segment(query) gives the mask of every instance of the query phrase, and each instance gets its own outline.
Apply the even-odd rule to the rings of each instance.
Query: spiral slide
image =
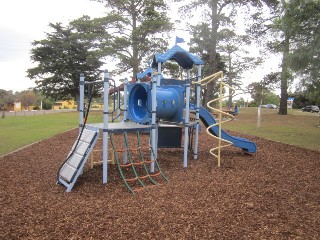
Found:
[[[237,147],[241,148],[244,152],[252,154],[252,153],[256,153],[256,145],[255,143],[243,138],[235,137],[237,136],[232,136],[227,133],[223,130],[221,128],[221,138],[229,141],[232,142],[235,147]],[[202,107],[200,107],[199,112],[200,118],[203,123],[207,127],[216,123],[216,121],[209,111]],[[219,134],[219,126],[217,125],[210,129],[210,132],[216,136],[220,135]]]

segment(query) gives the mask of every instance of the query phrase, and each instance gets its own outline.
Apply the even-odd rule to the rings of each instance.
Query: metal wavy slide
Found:
[[[230,135],[223,130],[221,128],[221,138],[229,141],[232,142],[235,147],[239,147],[240,148],[246,153],[256,153],[256,144],[244,138],[240,138],[235,136]],[[200,118],[206,127],[216,123],[216,121],[209,111],[202,107],[200,107],[199,112]],[[219,126],[215,126],[210,129],[210,132],[216,136],[220,135],[219,134]]]

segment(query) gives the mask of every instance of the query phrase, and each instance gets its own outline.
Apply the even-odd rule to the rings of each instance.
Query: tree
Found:
[[[319,84],[309,84],[303,91],[299,90],[291,94],[295,98],[294,103],[300,107],[302,107],[306,105],[316,105],[320,106],[320,88]]]
[[[5,107],[6,105],[10,105],[14,104],[15,98],[15,97],[12,91],[11,90],[9,91],[3,90],[5,89],[0,89],[0,110],[2,110],[2,118],[5,118]]]
[[[279,106],[279,101],[280,103],[279,99],[280,100],[278,95],[272,92],[266,92],[265,95],[264,100],[265,102],[263,103],[269,104],[273,104]]]
[[[288,61],[288,57],[290,48],[290,36],[288,31],[284,27],[284,26],[280,20],[282,16],[286,15],[287,11],[284,7],[285,3],[284,0],[276,1],[278,0],[272,0],[270,1],[266,0],[265,2],[266,4],[255,11],[252,15],[253,24],[250,25],[249,30],[250,34],[256,38],[258,44],[264,47],[266,52],[276,53],[280,53],[282,56],[281,70],[279,78],[275,78],[280,82],[281,95],[280,102],[279,114],[283,115],[287,115],[287,101],[288,95],[287,90],[291,80],[292,80],[289,69]],[[264,6],[268,6],[269,14],[264,14],[266,7]]]
[[[219,33],[219,43],[217,47],[218,51],[222,54],[222,58],[226,63],[227,67],[226,70],[226,78],[228,85],[233,87],[238,90],[244,91],[241,87],[242,83],[241,78],[241,74],[245,71],[256,66],[260,63],[260,58],[250,57],[247,49],[250,42],[249,37],[245,35],[239,35],[235,33],[235,31],[228,29],[222,29]],[[232,91],[233,90],[229,89],[229,93],[228,106],[230,109],[232,106]]]
[[[180,78],[181,76],[181,70],[179,66],[176,62],[170,61],[166,61],[168,62],[165,62],[162,66],[163,71],[162,69],[163,74],[165,74],[169,75],[173,78]]]
[[[225,27],[234,25],[235,23],[234,19],[237,13],[237,9],[241,6],[250,4],[255,5],[260,4],[260,1],[248,0],[202,0],[200,1],[196,0],[192,0],[182,6],[181,9],[183,14],[192,14],[192,10],[193,11],[198,8],[202,8],[204,21],[193,28],[196,29],[200,29],[198,37],[195,34],[191,40],[191,45],[198,43],[200,48],[202,48],[206,50],[209,57],[208,61],[209,69],[208,75],[218,72],[217,52],[219,27]],[[214,83],[208,85],[204,95],[204,102],[206,103],[213,99],[214,91]],[[180,2],[183,0],[175,0],[175,2]]]
[[[290,33],[292,37],[292,46],[289,57],[290,68],[297,74],[297,77],[300,81],[300,90],[304,91],[310,101],[309,104],[320,104],[320,99],[319,95],[320,91],[320,34],[319,28],[320,22],[320,1],[311,1],[301,0],[299,1],[295,0],[287,3],[286,7],[288,10],[286,16],[282,18],[283,24]]]
[[[257,106],[261,104],[262,103],[279,105],[279,96],[272,92],[279,87],[279,79],[281,75],[281,73],[277,72],[273,72],[269,74],[268,74],[259,82],[255,82],[248,85],[248,91],[251,95],[251,96],[254,100],[254,101]]]
[[[36,103],[35,101],[36,107],[39,107],[39,110],[42,105],[42,109],[47,110],[52,109],[52,106],[54,102],[54,100],[50,99],[52,98],[46,96],[41,93],[43,92],[36,90],[38,89],[33,89],[31,90],[35,93],[36,97]]]
[[[80,73],[84,73],[87,81],[97,80],[101,71],[98,69],[102,66],[100,45],[98,41],[100,37],[105,35],[104,29],[98,28],[89,21],[89,17],[85,16],[82,18],[74,21],[64,28],[60,22],[55,24],[51,23],[49,25],[53,31],[52,33],[46,33],[46,39],[32,42],[33,47],[31,51],[31,60],[39,65],[35,67],[27,70],[27,76],[31,79],[35,80],[38,90],[42,91],[45,96],[55,99],[63,99],[72,98],[77,99],[79,92],[79,81]]]
[[[319,68],[320,66],[319,62],[320,52],[319,47],[320,32],[318,28],[320,21],[320,1],[296,0],[287,1],[283,0],[266,1],[271,10],[270,16],[262,16],[259,12],[253,15],[257,23],[251,29],[259,38],[259,42],[264,42],[260,39],[271,39],[265,36],[270,33],[275,37],[270,41],[263,43],[270,51],[281,53],[282,57],[280,79],[281,98],[280,103],[279,114],[287,115],[287,106],[288,88],[294,77],[293,73],[298,73],[301,81],[309,82],[305,86],[309,84],[316,85],[319,78],[320,72]]]
[[[25,110],[29,109],[28,108],[36,103],[36,97],[35,93],[30,90],[25,90],[18,93],[18,99],[21,103]]]
[[[167,46],[167,42],[164,33],[172,29],[172,25],[167,15],[167,6],[164,0],[142,0],[138,1],[132,0],[95,0],[104,3],[106,7],[110,10],[107,16],[101,19],[104,25],[108,27],[109,35],[109,40],[105,46],[104,51],[106,56],[110,56],[120,61],[117,65],[119,74],[132,68],[134,77],[141,69],[139,67],[143,61],[150,58],[154,52],[164,50]]]
[[[288,88],[288,83],[291,78],[291,74],[289,68],[289,59],[290,43],[291,35],[286,25],[282,24],[281,20],[277,25],[277,21],[275,21],[277,30],[281,31],[282,35],[282,40],[280,44],[280,50],[282,53],[281,75],[280,80],[281,78],[281,88],[280,86],[281,94],[279,111],[278,113],[282,115],[286,115],[287,114],[287,110]],[[288,9],[286,7],[286,2],[283,0],[281,0],[280,8],[280,12],[283,16],[285,19],[288,13]]]
[[[260,104],[265,102],[266,95],[269,93],[270,93],[270,91],[267,87],[262,84],[258,82],[254,82],[248,85],[248,91],[251,95],[251,97],[253,100],[256,106],[259,106]]]
[[[202,76],[208,76],[212,74],[212,68],[210,65],[210,53],[211,49],[210,38],[210,24],[202,22],[195,26],[190,26],[191,37],[190,42],[190,52],[194,53],[200,56],[203,61],[204,61],[204,65],[202,69]],[[218,97],[219,89],[219,84],[212,83],[212,84],[206,86],[203,90],[202,106],[206,106],[207,101],[212,99]],[[215,53],[215,62],[216,72],[221,71],[225,72],[226,67],[225,62],[223,62],[219,53]],[[210,97],[205,98],[210,90],[211,94]]]
[[[237,105],[240,107],[245,107],[246,106],[246,102],[244,98],[242,97],[240,97],[238,101],[237,99]]]

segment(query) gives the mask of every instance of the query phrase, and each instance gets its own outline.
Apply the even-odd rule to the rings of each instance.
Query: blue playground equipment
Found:
[[[157,102],[156,106],[156,110],[157,118],[168,121],[175,122],[181,122],[183,119],[184,97],[184,87],[177,85],[173,85],[171,86],[161,86],[157,87],[156,96]],[[146,83],[138,83],[134,84],[130,84],[128,87],[129,105],[128,118],[130,121],[145,124],[151,123],[152,118],[151,109],[147,109],[152,106],[151,85]]]
[[[237,137],[230,135],[223,130],[221,128],[221,138],[229,141],[233,143],[234,146],[240,148],[246,153],[255,153],[256,151],[256,144],[246,139]],[[207,127],[213,124],[217,124],[215,119],[209,111],[203,107],[200,107],[200,112],[199,110],[200,118],[201,120],[206,127]],[[210,132],[216,136],[219,136],[219,127],[220,126],[216,125],[210,128]]]
[[[219,114],[218,124],[209,111],[200,106],[201,94],[201,87],[220,78],[220,95],[222,96],[222,88],[226,86],[223,82],[223,74],[220,72],[211,76],[201,79],[201,68],[204,63],[201,59],[178,46],[176,44],[164,54],[155,53],[151,66],[136,76],[136,82],[130,84],[126,78],[123,82],[123,102],[120,103],[120,95],[118,91],[117,100],[109,101],[109,92],[113,94],[121,89],[115,87],[115,81],[109,77],[108,71],[105,71],[103,81],[86,82],[82,74],[80,78],[79,127],[80,131],[78,139],[72,148],[67,159],[60,168],[57,174],[57,182],[65,186],[68,192],[72,190],[75,182],[82,172],[84,165],[93,149],[99,135],[102,134],[103,142],[103,172],[102,181],[105,185],[108,180],[108,164],[110,145],[112,149],[120,175],[129,191],[133,193],[148,188],[148,184],[143,180],[149,179],[149,184],[157,185],[157,175],[167,180],[157,161],[157,152],[160,147],[183,147],[183,167],[188,167],[188,153],[192,152],[194,160],[198,158],[198,142],[200,127],[200,120],[205,124],[207,133],[219,140],[218,148],[211,149],[210,153],[218,158],[218,166],[220,166],[220,149],[226,145],[222,146],[221,141],[240,148],[246,153],[256,153],[256,144],[243,138],[233,137],[221,129],[221,124],[225,122],[221,116],[234,117],[230,114],[225,113],[221,110],[222,104],[222,98],[213,100],[209,102],[208,108],[213,109],[209,104],[219,100],[220,109],[216,109]],[[87,124],[83,121],[84,103],[84,85],[94,85],[103,83],[104,91],[103,123]],[[185,73],[186,79],[166,79],[162,73],[162,64],[168,61],[175,61]],[[142,132],[150,133],[150,147],[147,154],[150,155],[150,160],[144,160],[145,153],[141,151],[140,136]],[[123,134],[124,149],[116,149],[114,142],[114,134]],[[138,145],[136,149],[129,146],[128,132],[136,132]],[[115,112],[122,112],[123,120],[118,122],[109,122],[109,116]],[[132,170],[134,177],[127,177],[123,168]],[[131,159],[134,151],[139,152],[140,159],[136,160]],[[192,77],[191,69],[195,66],[197,67],[197,75]],[[139,81],[149,75],[152,81],[146,82]],[[136,181],[140,187],[134,189],[130,184]],[[110,102],[114,104],[112,112],[108,107]],[[144,176],[140,175],[139,167],[143,168]],[[194,102],[189,101],[192,94]],[[218,150],[218,155],[212,153]],[[122,152],[122,160],[119,159]]]

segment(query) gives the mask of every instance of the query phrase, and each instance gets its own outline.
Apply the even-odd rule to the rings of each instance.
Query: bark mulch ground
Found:
[[[66,193],[64,187],[55,184],[56,172],[68,153],[77,136],[78,130],[72,130],[0,158],[0,202],[1,206],[0,229],[0,239],[278,239],[320,239],[320,152],[301,148],[242,134],[232,133],[237,136],[244,137],[257,143],[258,151],[253,155],[244,155],[240,149],[229,147],[222,150],[222,166],[218,169],[216,161],[208,152],[213,141],[203,130],[200,135],[199,159],[194,161],[190,153],[188,169],[182,169],[183,149],[161,149],[158,156],[162,169],[169,178],[164,184],[139,193],[134,196],[126,189],[115,166],[109,167],[109,184],[102,185],[102,167],[96,166],[92,170],[87,166],[71,193]]]

